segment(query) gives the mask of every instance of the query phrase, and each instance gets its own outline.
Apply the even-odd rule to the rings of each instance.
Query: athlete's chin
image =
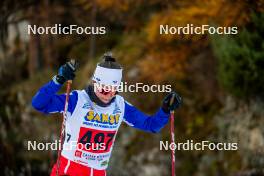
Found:
[[[105,98],[100,98],[103,103],[109,103],[111,99]]]
[[[111,101],[109,100],[102,100],[104,104],[105,103],[109,103]]]

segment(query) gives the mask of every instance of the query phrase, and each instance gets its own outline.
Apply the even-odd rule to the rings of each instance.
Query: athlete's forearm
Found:
[[[150,123],[150,126],[151,132],[157,133],[158,132],[168,123],[169,119],[169,114],[164,112],[162,109],[159,109],[155,114],[150,117],[150,119],[151,119],[149,123]]]
[[[38,92],[35,95],[32,100],[32,105],[35,109],[44,113],[58,112],[63,111],[64,100],[65,100],[64,96],[62,95],[56,95],[56,92],[63,86],[59,84],[57,84],[52,80],[40,88]]]
[[[169,118],[169,114],[165,113],[162,109],[159,109],[159,111],[153,115],[149,116],[139,110],[133,106],[129,104],[126,103],[125,106],[125,117],[124,121],[131,126],[145,131],[150,132],[156,133],[160,131],[167,123]]]

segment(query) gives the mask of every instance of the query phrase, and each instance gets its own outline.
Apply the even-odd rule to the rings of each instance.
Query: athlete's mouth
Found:
[[[111,93],[111,92],[112,91],[108,90],[101,89],[99,92],[104,95],[107,95]]]

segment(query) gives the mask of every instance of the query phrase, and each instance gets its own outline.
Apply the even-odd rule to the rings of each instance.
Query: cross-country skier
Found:
[[[122,69],[112,56],[104,54],[103,61],[98,64],[94,72],[91,83],[83,90],[76,90],[72,91],[69,97],[68,107],[65,126],[65,138],[61,155],[58,159],[60,161],[59,168],[57,162],[54,166],[51,173],[52,176],[56,175],[57,170],[59,175],[82,176],[105,176],[114,142],[118,129],[123,121],[135,128],[149,132],[156,133],[160,131],[167,123],[169,119],[169,112],[179,107],[181,103],[181,98],[173,91],[165,97],[159,110],[153,115],[149,116],[138,110],[137,108],[125,101],[123,97],[117,94],[116,88],[120,85],[122,76]],[[60,67],[58,75],[54,76],[52,80],[40,88],[32,100],[32,106],[37,110],[44,113],[63,113],[66,94],[56,94],[67,80],[74,80],[76,67],[69,62]],[[173,94],[177,96],[171,104],[170,101]]]

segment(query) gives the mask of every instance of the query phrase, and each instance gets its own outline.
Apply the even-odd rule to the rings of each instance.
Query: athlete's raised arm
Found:
[[[58,75],[54,76],[52,80],[40,88],[33,98],[32,101],[32,106],[37,110],[44,113],[50,113],[63,112],[64,108],[65,98],[65,94],[56,94],[62,86],[67,80],[73,80],[75,76],[74,71],[75,73],[75,67],[74,67],[68,63],[66,63],[59,68],[59,72]],[[76,105],[77,99],[78,99],[77,92],[73,91],[70,95],[68,107],[68,112],[72,113]]]

